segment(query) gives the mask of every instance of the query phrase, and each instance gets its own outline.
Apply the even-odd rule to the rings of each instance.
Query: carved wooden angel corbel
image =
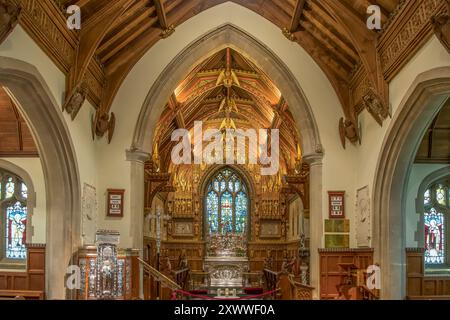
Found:
[[[22,7],[18,4],[13,3],[11,0],[0,0],[0,45],[5,40],[19,22],[19,18],[22,10]]]
[[[103,137],[105,133],[108,133],[108,143],[110,143],[111,142],[115,127],[115,115],[112,111],[110,116],[105,112],[98,110],[92,120],[92,136],[94,140],[95,136],[99,137]]]
[[[346,139],[353,143],[360,142],[361,140],[361,136],[360,134],[358,125],[353,122],[352,120],[341,118],[339,124],[339,131],[342,145],[345,150],[346,146]]]
[[[389,115],[389,111],[388,107],[384,104],[382,100],[373,88],[369,88],[366,92],[363,97],[362,102],[364,106],[375,119],[380,126],[381,126],[383,122]]]
[[[448,14],[443,14],[441,15],[435,16],[431,18],[431,22],[433,26],[434,32],[437,37],[441,42],[450,54],[450,15]],[[450,12],[450,0],[447,0],[448,10],[449,14]]]
[[[87,83],[83,81],[73,88],[72,92],[68,95],[65,102],[63,106],[63,111],[64,111],[68,112],[71,116],[71,117],[73,121],[84,103],[87,97],[88,93],[88,87]]]

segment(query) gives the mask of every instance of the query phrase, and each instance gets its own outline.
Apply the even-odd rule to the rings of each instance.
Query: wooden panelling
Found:
[[[22,272],[0,272],[0,290],[9,291],[7,290],[30,291],[36,291],[44,293],[45,291],[45,245],[37,244],[27,244],[27,269]]]
[[[450,299],[450,276],[428,274],[425,272],[424,257],[424,248],[406,248],[407,276],[407,285],[406,289],[407,293],[407,299],[421,300],[436,299]]]
[[[373,249],[369,248],[365,249],[319,249],[320,261],[320,299],[334,299],[338,297],[337,285],[341,284],[342,276],[345,274],[338,264],[341,263],[354,263],[359,269],[366,270],[368,266],[373,265]]]

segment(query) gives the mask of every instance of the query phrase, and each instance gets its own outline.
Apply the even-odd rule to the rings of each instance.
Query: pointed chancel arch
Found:
[[[44,79],[35,67],[25,62],[10,58],[0,57],[0,85],[6,88],[12,95],[30,127],[36,142],[42,164],[46,186],[47,221],[46,230],[46,299],[62,299],[66,298],[65,285],[65,271],[71,260],[73,254],[80,246],[80,214],[81,196],[79,176],[75,152],[67,126],[64,120],[60,109]]]
[[[319,285],[319,263],[318,248],[322,247],[322,166],[323,150],[318,128],[313,112],[299,83],[285,63],[270,49],[251,35],[232,24],[226,24],[207,33],[189,45],[172,60],[159,76],[150,89],[141,109],[137,122],[131,147],[127,152],[127,159],[131,161],[131,192],[130,206],[132,211],[136,213],[134,217],[137,227],[132,229],[133,243],[136,247],[141,247],[143,232],[139,226],[143,225],[144,181],[144,167],[143,162],[148,159],[152,151],[154,136],[158,121],[167,102],[179,84],[192,69],[212,54],[229,47],[251,61],[266,74],[278,88],[287,103],[296,122],[297,130],[300,134],[300,141],[303,162],[310,164],[310,204],[311,218],[310,222],[311,234],[310,248],[311,252],[310,264],[312,272],[310,278],[311,285],[316,288],[313,296],[318,299]]]
[[[132,149],[136,149],[151,153],[154,130],[164,107],[172,94],[192,68],[212,54],[229,47],[243,55],[264,71],[280,90],[297,122],[297,128],[300,133],[302,152],[304,156],[322,153],[322,147],[316,122],[311,108],[298,81],[284,62],[267,47],[252,36],[234,25],[226,24],[210,32],[192,43],[175,57],[160,75],[150,90],[142,107],[134,134]]]

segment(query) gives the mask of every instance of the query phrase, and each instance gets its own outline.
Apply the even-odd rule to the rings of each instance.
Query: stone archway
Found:
[[[40,155],[45,179],[47,199],[46,248],[46,289],[47,299],[62,299],[66,298],[65,285],[65,273],[74,252],[78,249],[80,242],[80,214],[81,196],[79,176],[75,152],[68,129],[59,107],[45,81],[36,68],[25,62],[10,58],[0,57],[0,84],[8,90],[16,101],[34,136]]]
[[[450,95],[450,67],[444,67],[431,70],[419,75],[405,96],[396,113],[386,134],[380,154],[376,172],[374,191],[374,230],[375,260],[380,262],[382,277],[381,297],[385,299],[403,299],[405,295],[406,280],[405,271],[405,208],[407,181],[416,152],[422,138],[429,125]]]
[[[229,46],[254,63],[269,76],[282,93],[290,108],[301,136],[300,138],[303,156],[303,160],[310,165],[311,215],[310,227],[311,231],[311,285],[316,288],[315,298],[319,297],[319,261],[318,250],[322,245],[322,164],[323,152],[318,128],[311,108],[298,81],[283,61],[267,47],[249,34],[235,26],[230,24],[226,24],[213,30],[192,43],[174,58],[159,76],[150,90],[144,102],[137,122],[131,147],[127,152],[127,158],[131,163],[131,209],[134,214],[133,218],[136,223],[136,227],[132,227],[133,244],[137,249],[142,247],[143,230],[139,227],[143,225],[144,169],[144,161],[148,159],[152,151],[154,131],[160,116],[169,98],[179,84],[194,66],[198,64],[209,56]]]

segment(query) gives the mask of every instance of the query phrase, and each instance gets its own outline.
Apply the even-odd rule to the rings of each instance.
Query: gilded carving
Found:
[[[288,28],[283,28],[282,31],[283,35],[289,40],[292,41],[296,41],[296,38],[294,34],[290,32]]]
[[[161,38],[165,39],[172,35],[175,31],[175,27],[173,24],[171,25],[162,31],[160,35]]]

